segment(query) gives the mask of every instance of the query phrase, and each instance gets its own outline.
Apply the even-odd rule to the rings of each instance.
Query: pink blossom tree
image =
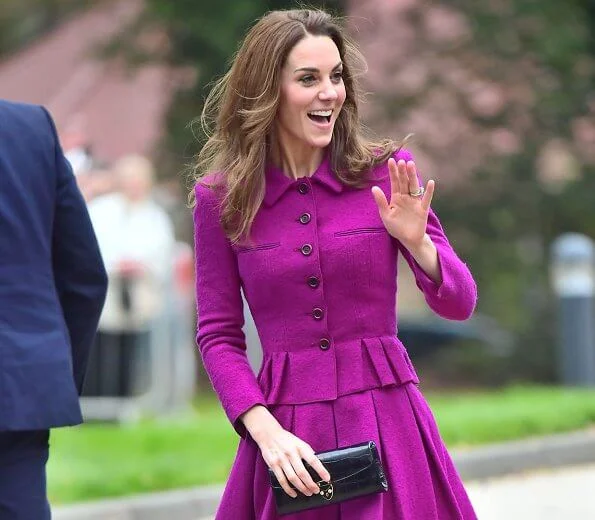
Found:
[[[595,24],[595,10],[587,1],[563,2],[556,0],[450,0],[352,0],[348,2],[349,27],[367,59],[369,68],[362,79],[369,98],[361,113],[375,133],[399,139],[411,132],[415,134],[411,147],[423,177],[438,180],[434,206],[438,210],[454,244],[471,265],[480,285],[480,311],[496,317],[502,325],[517,333],[519,347],[505,373],[543,379],[553,378],[552,302],[548,279],[548,244],[555,235],[566,230],[583,231],[595,237],[595,51],[591,34]]]

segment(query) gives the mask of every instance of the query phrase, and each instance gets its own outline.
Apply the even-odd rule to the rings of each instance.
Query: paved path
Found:
[[[466,486],[477,513],[479,520],[588,520],[595,519],[595,465],[591,465],[536,472],[480,481],[469,482]],[[212,516],[196,520],[213,520]]]
[[[595,465],[589,465],[529,473],[468,483],[467,488],[480,520],[584,520],[595,519]]]

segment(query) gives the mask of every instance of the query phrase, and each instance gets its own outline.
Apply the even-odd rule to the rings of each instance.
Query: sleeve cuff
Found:
[[[441,245],[436,244],[442,282],[438,284],[430,278],[416,261],[412,259],[415,272],[416,282],[430,307],[441,316],[448,319],[464,320],[470,317],[475,309],[477,298],[477,290],[474,282],[466,266],[458,260],[453,261],[447,252],[443,252]]]
[[[412,258],[416,273],[416,279],[419,287],[426,296],[439,299],[447,298],[452,291],[452,281],[446,269],[444,269],[444,259],[440,247],[435,244],[437,250],[441,281],[440,285],[427,275],[427,274],[414,258]]]
[[[248,399],[242,399],[242,403],[234,403],[234,405],[226,409],[226,412],[229,419],[235,430],[241,438],[245,439],[249,436],[247,430],[240,418],[243,414],[255,406],[260,405],[265,407],[267,406],[263,398],[250,400]]]

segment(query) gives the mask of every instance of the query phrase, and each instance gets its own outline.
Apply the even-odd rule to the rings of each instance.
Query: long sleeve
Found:
[[[106,296],[107,284],[107,277],[97,241],[87,209],[86,205],[78,188],[70,166],[62,153],[54,123],[48,112],[43,110],[50,124],[55,145],[55,157],[57,173],[57,190],[53,232],[52,262],[56,287],[70,339],[73,365],[73,374],[78,392],[82,392],[90,351]]]
[[[405,247],[399,244],[399,248],[414,274],[418,288],[423,292],[426,301],[431,309],[441,317],[454,320],[466,320],[473,314],[477,301],[477,286],[468,267],[458,256],[448,241],[437,215],[430,209],[426,231],[432,240],[437,250],[442,282],[439,286],[428,276]],[[399,154],[398,159],[414,160],[409,152],[404,151]]]
[[[256,404],[266,405],[265,399],[247,359],[245,338],[242,328],[244,322],[239,273],[235,256],[219,222],[219,210],[215,193],[208,188],[197,183],[195,190],[197,203],[194,212],[194,227],[196,274],[196,294],[198,318],[198,330],[196,339],[206,371],[229,419],[240,436],[246,437],[246,430],[238,417]]]

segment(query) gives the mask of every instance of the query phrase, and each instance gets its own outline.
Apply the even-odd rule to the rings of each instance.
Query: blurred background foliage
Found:
[[[46,32],[52,29],[66,17],[77,10],[86,8],[96,2],[93,0],[2,0],[0,7],[0,57],[33,41]]]
[[[362,113],[368,125],[378,133],[398,138],[412,131],[416,136],[412,147],[423,173],[438,180],[434,206],[459,254],[468,262],[480,286],[479,312],[492,317],[516,338],[511,356],[493,357],[471,345],[438,353],[434,361],[457,381],[495,384],[517,380],[548,382],[555,380],[555,310],[548,277],[549,246],[553,238],[564,231],[579,231],[595,238],[595,3],[591,0],[446,0],[441,2],[425,0],[332,0],[307,3],[349,17],[349,27],[371,65],[364,82],[371,93]],[[266,10],[296,6],[296,2],[273,0],[146,0],[146,11],[132,32],[159,25],[168,35],[167,51],[144,57],[194,67],[199,75],[195,86],[178,94],[169,114],[168,132],[159,152],[160,171],[179,178],[203,140],[198,126],[194,136],[187,124],[199,115],[210,83],[224,72],[246,29]],[[0,10],[0,54],[26,44],[72,12],[94,2],[77,0],[3,0]],[[122,34],[120,46],[134,46],[134,39]]]
[[[193,135],[188,130],[188,123],[200,115],[205,97],[208,93],[210,85],[226,71],[239,43],[249,27],[264,13],[270,10],[291,8],[296,6],[296,2],[285,0],[267,0],[233,1],[203,0],[199,2],[191,0],[179,0],[173,3],[161,0],[147,0],[147,17],[154,22],[164,24],[171,39],[170,61],[178,65],[192,64],[196,66],[198,71],[198,80],[193,89],[180,92],[170,113],[168,138],[162,150],[161,160],[168,165],[168,170],[179,171],[188,165],[193,157],[199,150],[204,137],[199,124],[193,125]],[[340,15],[343,2],[338,0],[308,2],[311,7],[322,7]]]
[[[459,253],[469,262],[480,286],[480,312],[495,318],[501,326],[512,332],[517,341],[510,357],[492,357],[470,345],[438,352],[433,362],[440,367],[448,366],[452,380],[473,383],[497,383],[513,380],[551,381],[555,379],[555,310],[548,277],[548,249],[552,238],[569,229],[595,236],[595,66],[595,4],[587,0],[492,0],[478,3],[472,0],[385,2],[370,0],[323,2],[336,13],[349,16],[352,33],[371,64],[365,83],[372,95],[363,113],[370,127],[395,139],[414,131],[416,137],[413,146],[422,167],[438,179],[439,190],[434,205]],[[150,13],[167,24],[172,39],[171,60],[197,64],[200,79],[194,90],[181,93],[171,113],[169,141],[165,147],[175,172],[177,160],[189,161],[198,143],[189,138],[188,121],[198,115],[209,83],[225,70],[240,38],[252,21],[267,9],[290,7],[296,3],[277,1],[233,1],[233,9],[222,8],[221,2],[168,2],[149,0]]]

